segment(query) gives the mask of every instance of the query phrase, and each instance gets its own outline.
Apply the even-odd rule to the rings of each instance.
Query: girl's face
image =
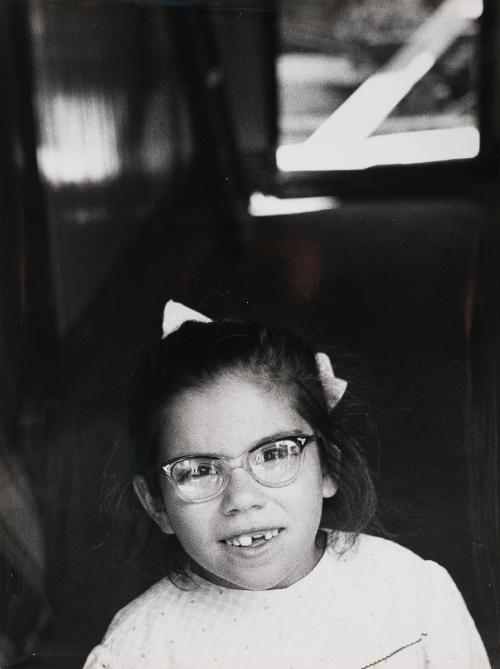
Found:
[[[322,472],[317,443],[306,446],[298,478],[284,487],[268,487],[258,482],[243,468],[232,468],[225,491],[213,499],[199,503],[190,503],[180,497],[173,484],[164,477],[162,487],[164,507],[154,509],[141,492],[141,485],[135,484],[144,504],[164,532],[176,534],[182,546],[199,567],[200,573],[212,582],[229,587],[257,590],[286,587],[304,577],[317,564],[323,549],[316,541],[321,515],[323,497],[331,497],[337,489],[329,475]],[[311,426],[297,414],[285,392],[271,392],[258,383],[227,375],[204,390],[187,392],[180,396],[168,410],[159,457],[161,462],[185,455],[220,455],[236,458],[267,438],[300,433],[313,434]],[[272,532],[272,538],[252,546],[237,546],[225,540],[260,532]]]

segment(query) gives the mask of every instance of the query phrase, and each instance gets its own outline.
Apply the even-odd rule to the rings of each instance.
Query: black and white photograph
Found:
[[[0,145],[0,669],[500,669],[499,431],[500,265],[500,9],[498,0],[3,0],[0,5]]]

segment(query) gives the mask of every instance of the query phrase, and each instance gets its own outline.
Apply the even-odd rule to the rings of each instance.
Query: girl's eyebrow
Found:
[[[251,452],[263,445],[273,441],[281,439],[292,436],[297,436],[305,434],[304,429],[292,429],[284,431],[280,431],[259,439],[254,445],[247,449],[247,452]]]
[[[298,436],[303,435],[307,432],[303,429],[295,428],[293,429],[285,430],[281,430],[261,438],[251,446],[243,451],[238,455],[235,458],[241,457],[242,454],[248,452],[252,452],[258,448],[270,442],[292,436]],[[172,459],[179,460],[185,458],[191,459],[196,458],[226,458],[230,457],[219,453],[209,452],[211,453],[196,453],[178,456]]]
[[[305,434],[304,430],[297,428],[287,430],[282,430],[273,433],[261,438],[251,446],[243,451],[238,455],[234,456],[235,458],[239,458],[245,453],[251,453],[262,446],[271,442],[288,437],[294,437]],[[196,458],[224,458],[235,459],[221,453],[215,453],[196,453],[183,456],[189,459]],[[176,460],[183,458],[181,454]]]

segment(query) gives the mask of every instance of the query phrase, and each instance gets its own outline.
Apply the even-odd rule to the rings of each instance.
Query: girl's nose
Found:
[[[224,514],[229,515],[246,512],[250,510],[262,508],[265,504],[266,500],[265,491],[262,485],[255,480],[250,473],[241,468],[237,468],[230,472],[228,481],[221,500],[221,509]]]

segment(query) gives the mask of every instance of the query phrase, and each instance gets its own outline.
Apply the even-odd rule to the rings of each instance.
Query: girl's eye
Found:
[[[275,442],[260,449],[256,453],[256,464],[269,463],[293,457],[300,454],[300,447],[292,439],[286,439]]]
[[[280,450],[277,446],[272,446],[262,450],[259,454],[261,457],[257,461],[267,462],[271,462],[280,459]]]
[[[192,477],[197,478],[202,478],[206,476],[216,474],[215,468],[211,465],[206,463],[198,464],[194,467],[193,466],[191,473]]]
[[[177,483],[186,483],[194,480],[209,477],[207,476],[217,475],[216,467],[213,463],[205,461],[199,462],[195,460],[185,460],[177,463],[172,472],[173,478]]]

